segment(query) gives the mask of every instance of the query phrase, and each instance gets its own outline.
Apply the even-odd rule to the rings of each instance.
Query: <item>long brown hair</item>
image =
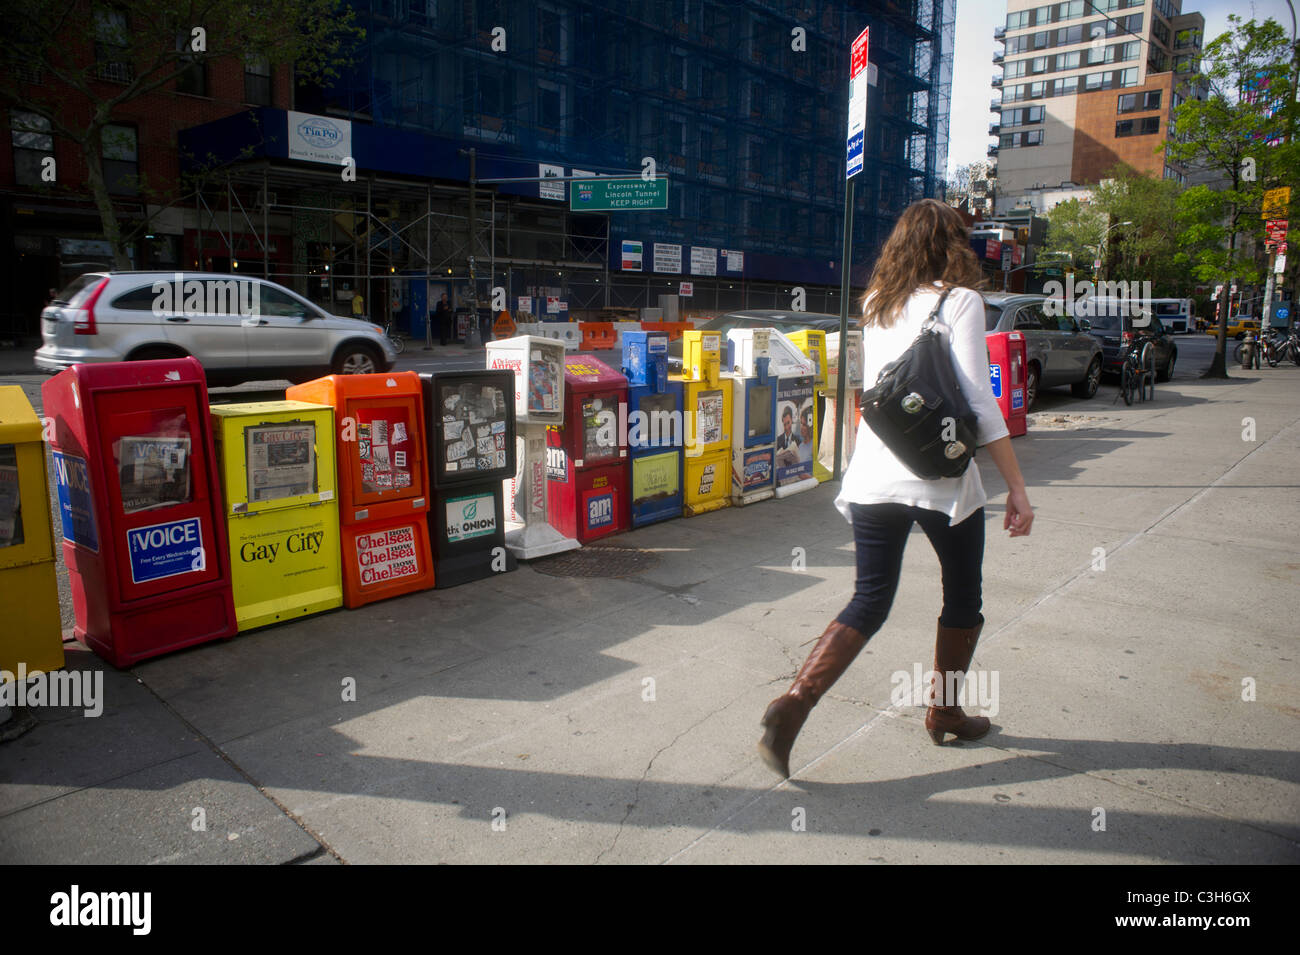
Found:
[[[928,197],[913,203],[903,212],[882,249],[873,272],[864,304],[863,326],[891,327],[897,319],[904,304],[918,288],[932,286],[935,281],[941,281],[945,287],[978,288],[984,284],[980,264],[969,244],[966,226],[957,211],[940,201]]]

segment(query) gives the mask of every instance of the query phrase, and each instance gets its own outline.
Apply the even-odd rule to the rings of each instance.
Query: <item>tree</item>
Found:
[[[1230,30],[1206,45],[1203,62],[1209,66],[1192,81],[1205,84],[1206,99],[1188,98],[1175,111],[1174,138],[1166,144],[1171,160],[1210,171],[1219,177],[1221,186],[1195,186],[1181,193],[1178,203],[1183,249],[1188,252],[1192,273],[1201,281],[1221,284],[1219,329],[1214,359],[1203,377],[1226,378],[1226,327],[1229,287],[1234,281],[1257,282],[1260,276],[1252,256],[1243,255],[1243,237],[1262,237],[1261,209],[1264,189],[1270,181],[1293,182],[1296,170],[1294,137],[1284,144],[1280,136],[1294,130],[1295,110],[1289,37],[1274,20],[1259,24],[1229,15]]]
[[[1113,229],[1106,241],[1107,258],[1115,263],[1107,268],[1107,277],[1127,281],[1150,281],[1160,297],[1189,297],[1196,283],[1190,272],[1191,252],[1179,245],[1178,198],[1183,189],[1173,180],[1139,174],[1130,167],[1121,165],[1112,170],[1094,191],[1091,203],[1112,223],[1129,222],[1133,225]]]
[[[1094,204],[1082,202],[1078,199],[1070,199],[1056,205],[1047,215],[1048,223],[1046,243],[1052,253],[1061,252],[1068,253],[1072,266],[1090,270],[1108,223],[1105,213]]]
[[[40,128],[26,130],[61,137],[75,144],[86,164],[88,189],[100,218],[104,235],[113,248],[116,268],[130,268],[126,240],[113,203],[103,165],[105,147],[115,148],[110,128],[123,105],[171,85],[200,65],[228,58],[241,62],[258,57],[275,65],[292,62],[300,81],[333,79],[346,59],[345,46],[365,34],[353,25],[355,14],[338,0],[206,0],[200,4],[178,0],[134,0],[128,5],[99,0],[9,0],[5,42],[0,45],[0,103],[40,117]],[[33,83],[34,73],[47,82]]]
[[[951,178],[947,185],[946,198],[949,204],[958,204],[975,196],[985,194],[976,191],[976,182],[987,182],[989,165],[986,161],[980,160],[958,166],[954,170]]]

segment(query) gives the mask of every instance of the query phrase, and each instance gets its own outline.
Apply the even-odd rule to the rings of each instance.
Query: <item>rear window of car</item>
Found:
[[[78,305],[83,300],[88,297],[100,280],[105,277],[103,273],[86,273],[76,278],[56,294],[54,301],[59,304]]]
[[[986,304],[986,332],[991,332],[995,331],[1000,321],[1002,314],[1002,308]]]

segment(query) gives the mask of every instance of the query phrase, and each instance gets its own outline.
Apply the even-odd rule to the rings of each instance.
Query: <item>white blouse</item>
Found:
[[[976,461],[972,461],[961,477],[926,480],[914,475],[883,443],[859,416],[856,447],[834,505],[851,522],[850,504],[900,503],[948,513],[950,526],[959,524],[987,502]],[[976,433],[980,446],[1010,434],[991,390],[985,334],[985,310],[982,297],[971,289],[953,288],[936,322],[937,330],[949,343],[958,385],[978,418]],[[863,353],[865,386],[873,386],[882,367],[896,359],[911,345],[937,301],[941,289],[936,281],[935,288],[918,289],[906,302],[901,316],[892,327],[865,326]]]

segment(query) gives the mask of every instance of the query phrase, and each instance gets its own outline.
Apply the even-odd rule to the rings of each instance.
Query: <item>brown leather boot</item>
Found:
[[[968,670],[984,621],[983,616],[974,628],[952,628],[938,624],[934,667],[935,675],[931,682],[931,699],[938,702],[955,704],[957,700],[944,700],[948,681],[947,674],[960,671],[964,676]],[[942,745],[948,732],[964,740],[977,739],[987,734],[990,728],[990,720],[985,717],[966,715],[959,705],[928,706],[925,721],[925,726],[935,744]],[[955,685],[956,690],[960,692],[960,685]]]
[[[766,732],[758,745],[759,753],[766,764],[783,778],[789,778],[789,758],[794,741],[813,707],[845,671],[868,641],[868,637],[854,629],[833,621],[808,656],[789,691],[770,704],[762,720]]]

